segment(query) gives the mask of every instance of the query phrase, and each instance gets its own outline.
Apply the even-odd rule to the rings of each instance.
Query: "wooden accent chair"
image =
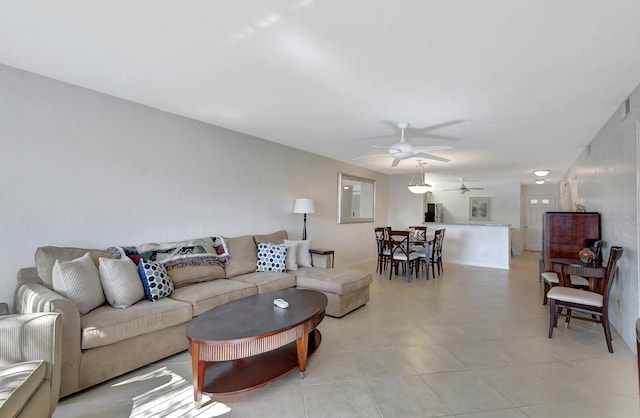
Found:
[[[548,304],[547,293],[551,288],[560,284],[560,278],[557,271],[549,271],[541,273],[540,278],[543,282],[543,305]],[[584,246],[589,248],[594,252],[596,265],[600,265],[602,261],[602,247],[603,241],[596,239],[585,239],[585,243]],[[576,275],[570,276],[571,286],[584,289],[588,288],[589,283],[588,280],[583,277]]]
[[[603,327],[609,353],[613,353],[612,341],[608,316],[609,295],[617,264],[623,253],[623,248],[615,245],[610,251],[607,265],[603,267],[575,265],[566,265],[563,269],[561,279],[563,285],[552,287],[547,294],[550,305],[550,320],[548,337],[552,338],[553,330],[557,325],[558,317],[565,316],[567,328],[571,318],[600,323]],[[565,278],[571,275],[576,275],[595,279],[588,290],[578,289],[570,286],[565,286]],[[574,311],[592,316],[573,316]],[[566,313],[561,312],[566,308]]]

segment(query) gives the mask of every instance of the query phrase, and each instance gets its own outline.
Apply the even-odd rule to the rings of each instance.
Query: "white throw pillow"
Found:
[[[103,290],[100,281],[98,269],[95,265],[89,253],[84,254],[86,255],[71,261],[64,261],[56,260],[52,272],[52,284],[55,291],[71,300],[77,307],[80,314],[83,315],[103,304],[105,301]]]
[[[295,244],[297,248],[296,249],[296,261],[298,266],[305,267],[312,267],[312,261],[311,256],[309,252],[311,244],[311,240],[284,240],[284,245],[291,245]]]
[[[125,309],[145,297],[144,289],[138,273],[137,267],[132,260],[127,257],[120,259],[112,259],[100,257],[99,260],[99,275],[102,286],[107,302],[115,308]]]
[[[296,244],[285,244],[287,248],[287,256],[285,262],[287,271],[297,270],[298,269],[297,258],[297,249],[298,245]]]

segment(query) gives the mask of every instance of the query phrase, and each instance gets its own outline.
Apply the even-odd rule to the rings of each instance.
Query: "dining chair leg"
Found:
[[[545,280],[543,283],[543,305],[547,305],[548,301],[547,295],[550,289],[550,285]]]

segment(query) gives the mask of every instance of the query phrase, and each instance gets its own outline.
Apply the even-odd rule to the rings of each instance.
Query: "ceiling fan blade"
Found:
[[[442,146],[422,146],[418,147],[414,146],[412,149],[414,153],[418,153],[430,151],[439,150],[444,150],[451,149],[451,147],[449,146],[444,145]]]
[[[413,154],[413,157],[427,158],[428,159],[444,162],[449,162],[450,160],[445,158],[433,155],[420,152],[418,153]]]
[[[443,189],[443,191],[459,191],[462,189],[460,188],[456,188],[452,189]]]
[[[366,158],[375,157],[387,157],[390,155],[388,154],[372,154],[374,155],[369,155],[352,158],[350,160],[352,161]]]
[[[402,160],[395,158],[394,157],[393,163],[392,161],[391,167],[397,167],[399,163]]]
[[[484,190],[484,188],[475,188],[471,187],[473,188],[467,188],[467,190]]]
[[[421,128],[412,128],[416,131],[421,132],[427,132],[433,130],[438,129],[449,126],[465,122],[465,120],[459,119],[455,120],[453,120]]]
[[[428,133],[419,134],[413,133],[409,133],[405,135],[407,139],[411,140],[424,138],[429,139],[438,139],[454,141],[458,141],[462,140],[460,138],[443,135],[440,135]]]

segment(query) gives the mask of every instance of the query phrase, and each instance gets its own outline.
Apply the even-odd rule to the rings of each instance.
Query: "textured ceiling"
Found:
[[[450,145],[452,149],[432,152],[451,161],[447,163],[428,161],[427,172],[441,180],[472,179],[515,179],[531,184],[533,168],[551,168],[551,179],[558,179],[640,81],[640,1],[552,0],[527,1],[499,0],[415,1],[325,0],[150,1],[112,1],[106,2],[13,0],[0,2],[0,63],[178,114],[389,174],[414,172],[416,159],[405,160],[392,169],[390,156],[351,159],[386,152],[370,145],[389,146],[400,139],[391,122],[403,121],[423,130],[406,132],[413,145]],[[436,135],[416,139],[417,133]]]

